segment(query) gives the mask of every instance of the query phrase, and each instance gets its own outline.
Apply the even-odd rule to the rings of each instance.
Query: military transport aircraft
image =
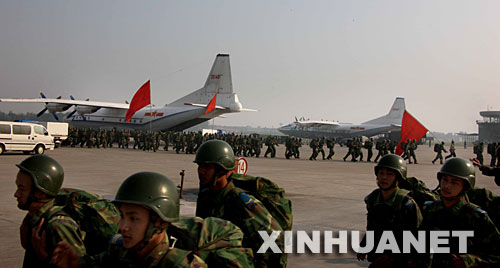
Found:
[[[55,113],[69,110],[73,106],[74,110],[65,116],[71,127],[109,128],[126,129],[141,129],[150,130],[150,124],[153,131],[168,130],[182,130],[224,114],[245,111],[256,111],[251,109],[244,109],[239,101],[237,94],[233,92],[229,55],[225,54],[218,54],[209,74],[204,87],[160,108],[148,106],[136,112],[128,123],[124,118],[129,107],[129,103],[114,103],[83,100],[76,100],[71,96],[71,100],[58,98],[47,98],[42,94],[42,98],[30,99],[16,98],[12,99],[0,98],[0,102],[45,103],[45,109],[40,112],[39,116],[46,111],[50,112],[56,117]],[[205,114],[207,105],[217,93],[215,110]]]
[[[405,102],[404,98],[398,97],[395,100],[388,114],[366,122],[359,124],[342,123],[329,121],[297,120],[287,125],[280,127],[278,130],[283,133],[292,136],[304,138],[319,138],[324,137],[331,138],[333,137],[342,140],[354,137],[358,137],[362,136],[369,137],[395,130],[400,130],[403,116],[405,109]]]

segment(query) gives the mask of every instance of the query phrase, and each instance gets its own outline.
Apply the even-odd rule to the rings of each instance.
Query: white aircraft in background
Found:
[[[360,124],[343,123],[328,121],[298,120],[285,126],[280,127],[278,130],[287,135],[303,138],[319,138],[323,137],[332,138],[343,140],[354,137],[358,137],[362,136],[369,137],[390,132],[388,131],[400,130],[403,116],[405,109],[405,103],[404,98],[397,97],[388,114]]]
[[[150,122],[152,131],[169,130],[177,131],[185,129],[226,113],[231,113],[245,111],[256,111],[251,109],[243,109],[236,93],[233,92],[229,55],[225,54],[218,54],[209,74],[204,87],[160,108],[147,106],[136,112],[129,122],[125,122],[125,116],[129,107],[129,103],[114,103],[83,100],[76,100],[71,96],[70,100],[58,98],[46,98],[41,92],[42,98],[30,99],[16,98],[12,99],[2,98],[0,102],[22,102],[45,103],[45,109],[40,112],[38,116],[48,110],[57,120],[56,112],[67,111],[72,105],[75,109],[65,116],[71,127],[100,128],[135,129],[150,130]],[[217,93],[215,110],[205,114],[207,105]]]

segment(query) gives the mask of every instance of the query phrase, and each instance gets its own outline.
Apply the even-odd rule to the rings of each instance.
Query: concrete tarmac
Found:
[[[363,198],[376,188],[373,162],[345,162],[341,159],[347,152],[347,148],[335,146],[334,160],[320,160],[308,161],[311,151],[306,144],[301,149],[301,158],[288,160],[284,158],[284,146],[280,145],[277,149],[277,157],[273,159],[248,157],[248,174],[269,178],[285,189],[287,197],[292,201],[294,217],[293,230],[309,231],[317,230],[322,231],[359,230],[364,232],[366,223],[366,210]],[[58,161],[64,167],[65,173],[64,187],[79,188],[111,198],[116,192],[122,181],[131,174],[142,171],[152,171],[164,174],[174,181],[180,183],[180,170],[186,170],[184,193],[184,198],[181,202],[181,214],[185,216],[194,216],[198,181],[194,155],[176,154],[172,151],[145,152],[137,150],[112,148],[104,149],[72,148],[64,147],[45,153]],[[18,153],[7,153],[0,156],[0,236],[0,267],[21,267],[24,253],[19,240],[19,227],[26,212],[18,209],[16,200],[13,196],[16,189],[15,180],[18,169],[15,165],[27,157]],[[347,254],[289,254],[289,267],[368,267],[368,262],[358,262],[352,252]],[[408,174],[423,180],[431,190],[437,186],[436,173],[440,170],[440,165],[430,163],[436,154],[427,145],[420,145],[417,151],[418,165],[408,165]],[[476,169],[476,186],[487,188],[500,196],[500,188],[494,183],[493,178],[484,176]],[[458,148],[456,152],[459,157],[470,158],[474,156],[471,147],[467,149]],[[490,156],[485,154],[485,164],[490,162]],[[366,160],[366,150],[363,150],[364,156]],[[339,250],[334,247],[334,252]]]

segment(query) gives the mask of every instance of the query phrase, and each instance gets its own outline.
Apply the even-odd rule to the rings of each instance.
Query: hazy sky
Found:
[[[216,54],[230,53],[234,89],[244,107],[261,111],[233,114],[215,120],[216,124],[276,127],[293,121],[295,116],[355,123],[360,123],[387,113],[396,96],[405,97],[407,109],[431,131],[448,132],[477,132],[476,120],[481,119],[479,112],[488,108],[500,111],[500,1],[352,1],[217,1],[211,0],[189,1],[68,1],[35,1],[1,0],[0,8],[0,97],[38,97],[41,90],[49,97],[73,95],[77,98],[118,102],[128,101],[144,82],[151,78],[153,104],[164,105],[203,86]],[[44,106],[40,104],[3,104],[0,110],[20,112],[24,111],[39,112]]]

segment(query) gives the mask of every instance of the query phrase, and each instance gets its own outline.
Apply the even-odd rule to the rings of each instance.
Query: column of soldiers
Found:
[[[278,141],[278,137],[273,136],[269,136],[265,139],[257,134],[247,135],[230,133],[230,134],[203,134],[200,132],[147,131],[137,130],[118,130],[114,129],[110,130],[100,129],[70,129],[65,145],[73,147],[80,145],[80,147],[97,148],[112,148],[113,144],[117,144],[119,148],[129,148],[129,144],[134,149],[156,152],[160,147],[162,141],[164,145],[163,148],[166,152],[171,148],[177,153],[195,154],[202,143],[208,140],[217,139],[225,141],[231,145],[234,150],[236,156],[255,157],[260,157],[264,143],[267,147],[264,157],[276,157],[276,147],[279,146]],[[298,159],[300,154],[298,149],[301,145],[301,139],[294,139],[292,147],[290,151],[291,155]],[[131,143],[132,138],[133,146]]]
[[[407,159],[409,164],[415,163],[413,164],[418,164],[415,152],[418,146],[416,141],[414,138],[413,140],[409,139],[405,142],[401,142],[401,147],[403,150],[403,154],[400,156],[403,157],[406,161]],[[413,158],[413,163],[412,161]]]
[[[374,162],[378,162],[379,158],[390,153],[394,153],[394,151],[396,146],[395,142],[391,141],[388,139],[379,139],[375,144],[375,148],[378,152]]]
[[[129,144],[133,149],[156,152],[163,142],[163,150],[168,151],[170,147],[177,153],[195,154],[203,142],[214,139],[222,140],[231,145],[236,156],[253,157],[261,157],[263,146],[267,146],[263,157],[276,158],[276,149],[279,145],[278,136],[268,136],[264,138],[257,134],[247,135],[231,133],[219,134],[201,134],[201,132],[181,132],[165,131],[157,132],[153,131],[127,130],[79,129],[70,129],[67,143],[73,147],[78,146],[92,148],[112,148],[115,143],[120,148],[129,148]],[[354,138],[346,141],[348,152],[343,158],[344,162],[350,157],[351,162],[364,161],[363,148],[367,151],[366,162],[372,162],[374,146],[377,152],[374,162],[386,154],[393,153],[397,144],[389,139],[379,139],[375,140],[371,138],[363,142],[361,138]],[[310,140],[309,146],[313,150],[309,160],[316,160],[319,154],[323,160],[333,160],[336,139],[324,137]],[[300,159],[300,147],[302,147],[302,139],[287,136],[285,143],[285,159]],[[407,143],[401,143],[404,150],[403,157],[411,163],[417,163],[416,155],[417,143],[409,139]]]

